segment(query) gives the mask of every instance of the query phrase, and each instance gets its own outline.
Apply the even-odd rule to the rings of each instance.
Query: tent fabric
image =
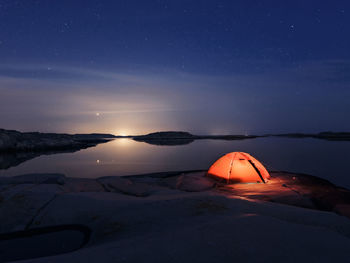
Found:
[[[248,153],[240,152],[232,152],[225,155],[220,158],[210,167],[208,171],[208,175],[221,179],[227,180],[227,182],[250,183],[264,183],[271,177],[266,169],[261,163]]]

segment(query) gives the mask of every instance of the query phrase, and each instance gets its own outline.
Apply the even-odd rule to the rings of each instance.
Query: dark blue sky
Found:
[[[350,1],[344,1],[126,1],[61,1],[0,0],[0,127],[29,130],[77,132],[141,133],[158,130],[187,130],[199,133],[250,133],[337,130],[350,130],[347,113],[350,109],[350,50]]]

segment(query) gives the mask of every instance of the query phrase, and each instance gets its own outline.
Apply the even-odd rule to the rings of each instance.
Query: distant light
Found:
[[[96,160],[96,163],[100,163],[100,160]]]
[[[100,116],[100,113],[98,112],[97,111],[96,116]]]

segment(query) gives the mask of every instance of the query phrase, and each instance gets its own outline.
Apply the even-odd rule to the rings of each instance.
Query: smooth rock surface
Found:
[[[4,232],[70,224],[86,226],[93,232],[87,247],[65,254],[28,260],[23,262],[142,262],[246,262],[343,262],[347,258],[350,247],[350,220],[346,217],[349,210],[348,191],[311,176],[286,173],[271,173],[272,179],[266,184],[244,184],[226,185],[207,177],[204,172],[178,172],[121,177],[102,177],[97,179],[77,178],[64,178],[64,185],[43,175],[43,180],[39,180],[40,175],[28,175],[16,178],[9,184],[0,184],[0,232]],[[326,193],[330,193],[335,197],[330,201]]]

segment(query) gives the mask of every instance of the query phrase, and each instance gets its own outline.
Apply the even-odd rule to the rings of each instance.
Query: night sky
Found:
[[[139,134],[163,130],[184,130],[199,134],[258,134],[274,132],[350,131],[350,1],[303,0],[285,1],[219,1],[181,0],[165,1],[129,0],[125,1],[31,0],[0,0],[0,127],[25,131],[60,132],[105,132],[117,134]]]

